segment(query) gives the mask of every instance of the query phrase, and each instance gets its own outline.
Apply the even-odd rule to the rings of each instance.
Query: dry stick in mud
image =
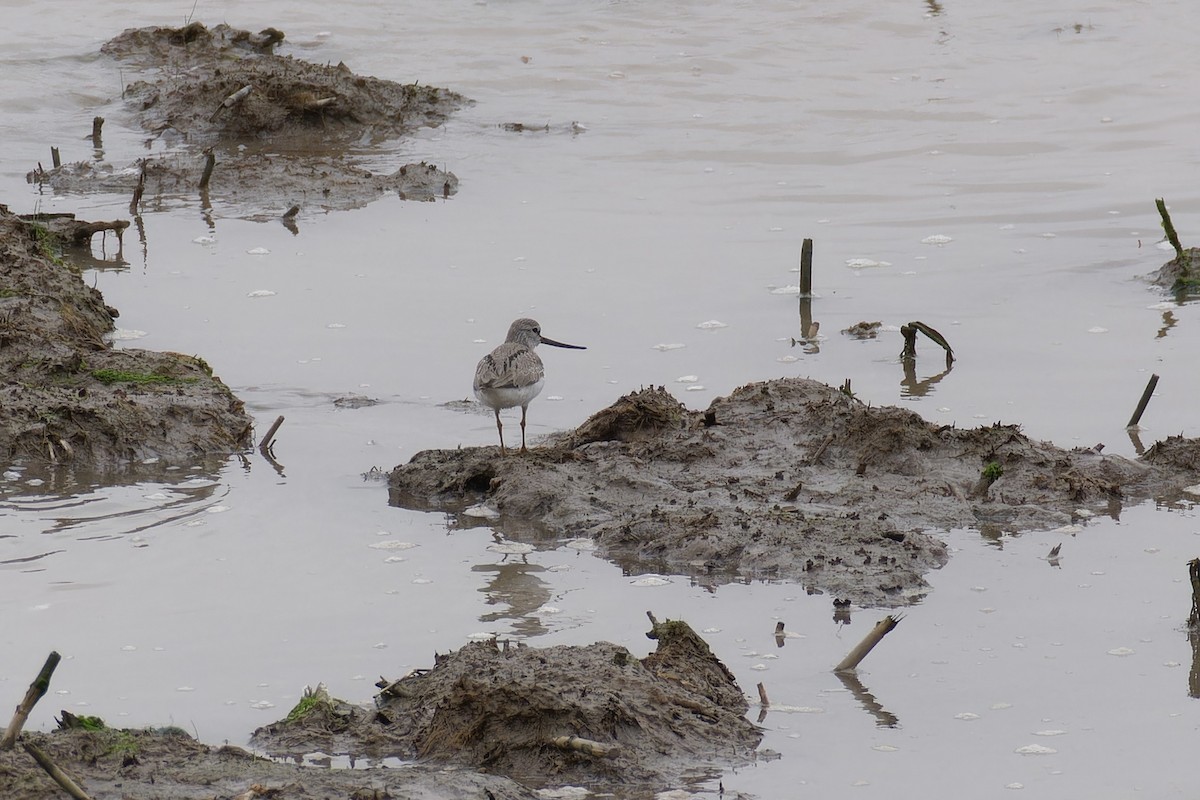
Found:
[[[77,800],[91,800],[90,796],[69,776],[64,772],[39,748],[31,743],[23,743],[23,747],[26,751],[64,791]]]
[[[11,749],[20,733],[33,707],[48,689],[51,677],[62,657],[55,651],[51,651],[36,679],[31,683],[23,700],[17,707],[3,738],[0,742],[0,751]]]
[[[573,735],[571,736],[559,736],[550,740],[550,744],[565,750],[571,750],[602,758],[611,758],[619,755],[620,749],[616,747]]]
[[[246,99],[253,89],[252,85],[247,85],[225,98],[209,118],[210,122],[215,121],[217,117],[225,108],[231,108]]]
[[[59,149],[60,148],[52,146],[51,151],[52,162],[53,168],[57,169],[61,167],[61,159]]]
[[[93,120],[92,132],[89,138],[91,139],[95,148],[102,148],[102,139],[101,132],[105,119],[97,115]]]
[[[758,682],[757,687],[761,707],[765,709],[771,705],[763,682]]]
[[[1126,428],[1133,428],[1137,427],[1140,420],[1147,407],[1150,400],[1155,390],[1159,377],[1157,374],[1152,374],[1133,414]]]
[[[897,626],[903,615],[890,615],[880,620],[861,642],[851,650],[849,654],[834,668],[834,672],[842,672],[853,671],[872,649],[881,641],[883,637]]]

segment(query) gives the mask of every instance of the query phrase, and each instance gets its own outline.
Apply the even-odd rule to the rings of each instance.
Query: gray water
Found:
[[[410,205],[389,197],[354,212],[302,211],[298,237],[277,224],[204,217],[194,197],[145,214],[145,245],[126,239],[126,268],[89,271],[135,346],[203,355],[265,427],[284,414],[276,451],[283,475],[256,456],[165,484],[32,486],[19,475],[0,481],[0,702],[15,703],[52,647],[66,656],[29,726],[48,730],[61,707],[127,726],[179,724],[209,743],[243,743],[255,727],[284,716],[305,685],[323,681],[337,697],[367,702],[380,675],[395,677],[482,632],[519,636],[538,646],[608,639],[647,653],[645,610],[690,621],[750,692],[763,681],[773,701],[764,746],[783,757],[722,777],[725,788],[769,798],[797,792],[911,799],[962,791],[977,797],[1187,797],[1199,710],[1186,691],[1191,652],[1181,627],[1190,603],[1186,571],[1200,532],[1191,501],[1145,505],[1076,529],[991,539],[967,530],[944,533],[955,554],[926,599],[863,665],[861,681],[886,713],[873,713],[828,671],[884,612],[857,610],[849,627],[834,624],[830,599],[787,584],[756,582],[706,591],[679,577],[652,587],[585,552],[548,545],[522,560],[487,549],[501,538],[484,526],[459,530],[440,515],[398,511],[362,472],[404,462],[420,449],[494,444],[492,417],[442,407],[469,394],[473,366],[518,316],[537,316],[547,334],[590,349],[546,352],[547,389],[529,410],[531,435],[569,428],[639,385],[663,384],[696,409],[745,382],[794,374],[852,387],[868,403],[901,404],[940,424],[1020,423],[1031,437],[1134,454],[1123,427],[1150,373],[1162,375],[1141,439],[1196,434],[1198,315],[1135,280],[1167,261],[1153,199],[1166,196],[1185,244],[1200,239],[1195,56],[1179,35],[1200,25],[1200,8],[1186,2],[846,2],[834,4],[676,2],[456,3],[236,4],[0,3],[0,200],[15,211],[70,211],[91,219],[127,218],[129,197],[40,195],[23,177],[56,143],[67,161],[90,157],[91,117],[105,115],[105,157],[120,166],[164,147],[124,125],[119,88],[136,77],[97,53],[123,27],[200,21],[285,30],[284,52],[390,79],[446,86],[476,100],[446,124],[377,154],[379,169],[426,158],[455,172],[463,182],[451,201]],[[897,325],[919,319],[944,332],[960,360],[917,394],[902,385]],[[803,238],[814,238],[819,349],[796,349],[796,296],[788,295]],[[863,319],[891,327],[880,340],[855,342],[838,331]],[[930,343],[922,343],[917,378],[937,378],[945,367]],[[380,400],[374,408],[337,410],[331,401],[352,393]],[[551,134],[510,134],[505,122],[551,123]],[[771,636],[777,619],[798,635],[779,650]],[[1043,558],[1061,542],[1059,567]]]

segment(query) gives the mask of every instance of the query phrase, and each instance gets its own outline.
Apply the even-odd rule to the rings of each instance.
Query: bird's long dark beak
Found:
[[[540,343],[566,349],[588,349],[584,346],[581,346],[563,343],[548,338],[544,336],[540,336]]]

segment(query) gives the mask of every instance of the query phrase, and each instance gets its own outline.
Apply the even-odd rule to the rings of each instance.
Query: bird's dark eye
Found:
[[[534,327],[533,330],[534,333],[540,334],[540,327]]]

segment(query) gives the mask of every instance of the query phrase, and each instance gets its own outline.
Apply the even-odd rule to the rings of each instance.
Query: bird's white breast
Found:
[[[506,408],[519,407],[526,407],[542,390],[544,383],[544,379],[539,379],[535,382],[521,387],[476,387],[474,392],[478,400],[484,405],[497,410]]]

